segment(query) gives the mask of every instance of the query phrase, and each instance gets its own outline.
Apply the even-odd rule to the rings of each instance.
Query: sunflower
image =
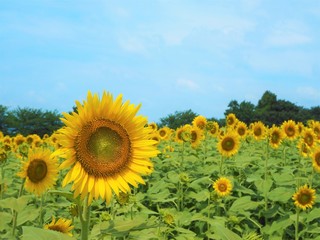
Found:
[[[316,148],[318,149],[315,149],[312,155],[312,162],[314,169],[318,172],[320,172],[320,147]]]
[[[26,141],[24,140],[26,140],[24,136],[20,134],[17,134],[13,139],[15,146],[18,147]]]
[[[219,151],[221,155],[228,157],[233,155],[237,153],[239,149],[240,143],[239,138],[237,133],[233,131],[228,131],[227,133],[220,138],[217,146],[218,150]]]
[[[147,120],[144,116],[135,116],[141,105],[136,106],[128,101],[123,103],[121,94],[115,100],[110,93],[104,92],[101,98],[96,94],[92,95],[89,90],[86,101],[82,104],[76,100],[77,112],[67,113],[63,113],[64,117],[62,120],[66,126],[59,130],[58,139],[62,147],[56,151],[56,155],[62,156],[66,159],[60,166],[61,169],[72,167],[63,180],[62,185],[64,186],[73,181],[74,198],[80,195],[82,199],[89,194],[88,199],[90,205],[92,200],[100,197],[108,203],[110,203],[113,191],[118,197],[120,191],[125,193],[130,191],[130,187],[128,183],[135,187],[139,187],[137,183],[146,184],[140,175],[152,173],[153,165],[149,158],[156,156],[159,152],[155,146],[156,141],[150,139],[150,133],[154,130],[147,126]]]
[[[302,138],[298,143],[297,148],[298,148],[301,155],[301,156],[305,157],[305,158],[309,156],[310,152],[310,148],[308,146],[304,141]]]
[[[193,125],[193,126],[197,127],[202,130],[204,130],[206,126],[207,122],[207,120],[204,116],[198,115],[200,116],[195,117],[192,123]]]
[[[156,123],[154,122],[150,123],[148,125],[149,129],[150,127],[153,131],[157,131],[158,129],[158,127]]]
[[[22,167],[22,171],[18,173],[18,177],[19,176],[26,179],[25,184],[25,189],[29,192],[34,193],[39,196],[54,185],[57,179],[58,175],[58,163],[56,158],[49,149],[37,148],[36,149],[30,150],[28,154],[28,159],[24,162]]]
[[[197,148],[201,142],[202,139],[203,141],[203,131],[202,131],[197,127],[193,127],[193,129],[192,127],[190,131],[191,139],[191,145],[193,148]]]
[[[44,229],[46,229],[60,232],[66,234],[70,236],[72,236],[73,235],[69,232],[75,227],[73,226],[72,225],[72,221],[64,218],[59,218],[57,221],[54,216],[52,219],[51,223],[44,225]]]
[[[227,127],[231,127],[235,126],[238,121],[238,120],[235,114],[231,113],[229,113],[226,117],[226,123]]]
[[[190,131],[191,127],[192,129],[191,125],[187,124],[185,125],[180,127],[176,130],[175,135],[175,141],[179,143],[187,142],[191,140]]]
[[[308,147],[312,148],[315,144],[315,142],[317,138],[313,130],[309,128],[305,128],[301,134],[303,140],[308,146]]]
[[[315,203],[315,198],[316,198],[314,189],[310,188],[306,185],[300,187],[298,191],[295,193],[293,195],[292,199],[294,200],[294,204],[299,208],[303,210],[306,210],[306,208],[312,208],[312,207]]]
[[[312,125],[312,128],[317,137],[318,140],[320,140],[320,121],[314,121]]]
[[[208,121],[206,127],[206,128],[212,136],[218,136],[219,132],[219,124],[215,121]]]
[[[253,136],[256,140],[260,140],[264,139],[266,132],[266,128],[264,124],[260,121],[252,123],[251,128],[251,132]]]
[[[238,134],[242,139],[246,137],[247,133],[247,126],[244,122],[240,121],[239,121],[236,126],[236,131]]]
[[[298,131],[299,131],[297,126],[295,122],[292,120],[287,120],[289,121],[284,121],[281,126],[286,136],[286,138],[291,139],[289,140],[294,140],[298,135]]]
[[[222,177],[221,177],[213,183],[213,187],[215,191],[220,197],[224,197],[229,195],[230,194],[232,190],[232,186],[231,182],[228,178]]]
[[[284,135],[283,130],[276,126],[271,126],[273,127],[269,129],[269,142],[272,148],[276,148],[275,149],[279,147],[283,138],[284,138]]]
[[[168,140],[170,137],[171,133],[171,129],[168,127],[166,126],[158,130],[158,133],[161,139],[164,140]]]

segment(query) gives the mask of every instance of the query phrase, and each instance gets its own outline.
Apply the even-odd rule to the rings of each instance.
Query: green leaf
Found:
[[[12,197],[1,200],[0,201],[0,207],[5,208],[9,208],[18,212],[18,213],[26,207],[29,199],[30,199],[30,196],[23,196],[17,199]]]
[[[285,203],[292,197],[294,190],[291,193],[290,188],[280,187],[273,189],[272,191],[268,193],[268,198],[273,201],[277,201]]]
[[[232,206],[230,207],[229,211],[232,212],[236,213],[241,212],[252,209],[255,209],[260,205],[264,203],[260,202],[255,202],[251,201],[251,200],[250,196],[246,196],[239,198],[233,202]]]
[[[12,216],[11,214],[4,212],[0,212],[0,220],[1,218],[0,225],[0,231],[2,231],[7,228],[9,223],[11,222]]]
[[[60,232],[56,231],[48,230],[39,228],[31,227],[22,227],[23,231],[22,240],[65,240],[74,240],[76,239]]]
[[[315,208],[313,209],[308,213],[306,218],[306,222],[310,222],[314,220],[315,219],[320,218],[320,208]]]
[[[23,224],[28,221],[34,221],[38,216],[39,218],[39,209],[31,208],[29,208],[30,206],[27,208],[26,208],[20,212],[19,213],[17,216],[17,226],[19,226]]]
[[[222,225],[218,224],[216,224],[212,226],[215,232],[219,236],[221,240],[242,240],[242,238],[241,237],[230,230],[226,228]]]
[[[206,201],[210,196],[210,192],[206,189],[202,190],[204,191],[199,192],[195,193],[197,192],[190,191],[188,194],[188,197],[192,198],[196,200],[198,202]]]
[[[282,234],[286,229],[289,226],[295,222],[292,220],[287,216],[279,220],[272,222],[272,223],[271,227],[267,230],[266,229],[266,233],[269,235],[273,235],[271,234],[278,233],[276,234],[282,236]]]
[[[141,216],[138,216],[133,219],[134,220],[128,219],[118,219],[114,221],[114,229],[118,231],[119,232],[126,232],[143,224],[146,223],[146,218]]]

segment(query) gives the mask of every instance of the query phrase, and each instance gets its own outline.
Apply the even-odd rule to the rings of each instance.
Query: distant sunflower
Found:
[[[72,221],[64,218],[59,218],[57,221],[53,216],[52,219],[51,223],[44,225],[44,229],[46,229],[60,232],[67,235],[72,236],[71,232],[70,231],[75,227],[73,226],[72,225]]]
[[[18,147],[26,141],[24,140],[26,140],[24,136],[20,134],[18,134],[12,139],[14,139],[14,143],[16,147]]]
[[[297,124],[298,134],[301,134],[303,131],[305,127],[303,123],[302,122],[298,122]]]
[[[54,185],[57,179],[58,175],[58,164],[57,160],[54,156],[49,149],[35,148],[37,149],[30,150],[28,156],[28,161],[23,162],[22,171],[18,173],[18,177],[19,176],[26,179],[25,184],[25,189],[29,192],[31,192],[39,196]]]
[[[312,125],[312,128],[314,132],[317,137],[318,140],[320,140],[320,121],[314,121]]]
[[[289,121],[284,121],[281,126],[285,134],[286,138],[290,139],[291,140],[295,139],[298,135],[298,131],[299,131],[297,126],[295,122],[292,120],[287,120]]]
[[[315,142],[317,138],[313,130],[309,128],[305,128],[301,134],[303,140],[310,148],[314,147],[315,143]]]
[[[240,145],[240,143],[238,135],[233,131],[228,131],[227,133],[220,138],[217,146],[218,150],[222,156],[230,157],[238,152]]]
[[[242,139],[246,137],[247,133],[247,126],[244,122],[240,121],[239,121],[236,126],[236,131],[240,137],[241,139],[242,137]]]
[[[256,140],[260,140],[265,138],[266,130],[266,128],[264,124],[260,121],[252,123],[251,127],[251,131],[253,136]]]
[[[235,126],[238,121],[238,120],[235,114],[231,113],[229,113],[226,117],[226,123],[227,127],[231,127]]]
[[[220,197],[224,197],[229,195],[230,194],[232,190],[232,186],[231,182],[228,178],[222,177],[221,177],[213,183],[213,187],[215,191]]]
[[[269,129],[269,142],[272,148],[277,148],[279,147],[284,136],[283,130],[276,126],[273,126],[273,127]]]
[[[315,203],[315,198],[316,198],[314,189],[310,188],[306,185],[305,185],[301,187],[300,187],[298,191],[293,195],[292,199],[294,200],[294,204],[299,208],[303,210],[305,210],[308,208],[312,208],[312,207]]]
[[[192,123],[193,125],[193,126],[197,127],[202,130],[204,130],[206,126],[207,122],[207,120],[204,116],[198,115],[200,116],[195,117]]]
[[[316,148],[318,149],[315,149],[312,155],[312,161],[314,169],[318,172],[320,172],[320,147]]]
[[[305,157],[305,158],[309,156],[310,152],[310,148],[308,146],[304,141],[302,138],[298,143],[298,145],[297,146],[301,155],[301,156]]]
[[[166,126],[158,130],[158,134],[159,136],[162,140],[166,140],[170,138],[171,133],[171,129],[168,127]]]
[[[186,124],[186,125],[180,127],[176,130],[175,135],[175,141],[179,143],[188,142],[191,140],[190,131],[191,127],[192,129],[191,125]]]
[[[215,121],[210,121],[208,122],[206,127],[209,132],[211,135],[216,137],[217,135],[218,137],[219,131],[219,124]]]
[[[190,131],[191,139],[191,145],[193,148],[197,148],[201,142],[202,139],[203,141],[203,131],[202,131],[198,128],[197,127],[193,127],[193,129],[192,127]]]
[[[150,128],[154,131],[157,131],[158,129],[158,127],[156,123],[152,122],[153,123],[149,123],[148,126]]]
[[[62,169],[72,166],[71,170],[67,174],[61,184],[64,186],[73,181],[74,198],[80,195],[82,199],[89,194],[89,204],[95,199],[101,198],[109,204],[112,197],[112,191],[118,196],[120,191],[125,193],[131,190],[128,183],[135,187],[138,187],[137,183],[145,183],[140,175],[148,174],[152,173],[153,165],[149,158],[156,156],[159,152],[155,145],[155,141],[149,139],[152,129],[146,126],[148,121],[144,116],[135,116],[141,105],[135,106],[128,101],[123,103],[121,94],[114,100],[112,95],[108,92],[104,92],[101,98],[96,94],[92,95],[89,90],[86,101],[82,104],[76,100],[77,112],[67,113],[63,113],[64,117],[62,120],[66,126],[59,130],[58,140],[62,147],[55,154],[60,155],[67,159],[59,166]]]

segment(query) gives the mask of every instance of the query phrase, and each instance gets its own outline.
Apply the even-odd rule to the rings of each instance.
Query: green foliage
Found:
[[[25,108],[18,108],[10,111],[9,112],[7,108],[0,105],[0,129],[4,134],[13,136],[19,133],[25,136],[32,134],[36,134],[42,137],[45,134],[51,134],[62,126],[62,123],[60,119],[61,115],[56,112],[58,111],[44,111],[39,109]]]
[[[193,120],[198,114],[194,113],[190,108],[189,110],[183,111],[176,111],[175,113],[171,114],[170,114],[166,117],[161,118],[159,123],[158,124],[159,127],[167,126],[172,129],[175,129],[186,124],[191,124]]]

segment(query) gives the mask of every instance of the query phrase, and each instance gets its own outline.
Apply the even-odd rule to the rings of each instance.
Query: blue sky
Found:
[[[292,0],[288,1],[268,0],[204,0],[200,1],[178,0],[77,1],[57,0],[34,0],[24,1],[2,0],[0,8],[0,75],[1,91],[0,104],[13,109],[17,107],[29,107],[62,112],[71,110],[75,100],[84,100],[88,90],[101,94],[103,90],[109,91],[116,95],[123,92],[124,99],[136,104],[143,103],[139,113],[148,117],[149,121],[156,121],[172,112],[191,109],[198,114],[208,117],[222,118],[230,100],[257,102],[265,91],[269,90],[276,94],[279,99],[284,99],[307,108],[320,105],[320,0]]]

